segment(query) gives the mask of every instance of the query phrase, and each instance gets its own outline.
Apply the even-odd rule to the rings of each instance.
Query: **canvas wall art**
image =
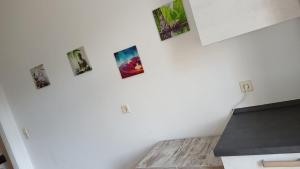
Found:
[[[158,30],[162,41],[173,37],[184,33],[190,31],[190,29],[186,15],[184,7],[182,0],[175,0],[171,2],[167,4],[166,4],[159,8],[154,10],[153,13]]]
[[[118,67],[120,72],[123,79],[128,77],[143,73],[144,73],[144,70],[139,56],[138,51],[136,46],[132,46],[132,47],[126,49],[118,52],[114,53],[117,64]]]
[[[75,76],[78,75],[79,75],[92,70],[92,68],[88,60],[87,56],[85,52],[84,47],[80,47],[80,48],[73,50],[67,53],[68,58],[71,65],[71,67]]]
[[[30,72],[34,81],[35,85],[37,89],[41,89],[42,88],[50,85],[50,82],[47,75],[43,64],[39,65],[31,69],[30,68]]]

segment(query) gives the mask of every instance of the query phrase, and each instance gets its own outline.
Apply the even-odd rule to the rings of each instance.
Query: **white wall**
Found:
[[[207,47],[201,47],[195,25],[191,15],[189,4],[185,0],[192,31],[161,43],[151,11],[166,1],[154,0],[101,1],[97,0],[29,0],[25,1],[3,0],[0,6],[1,31],[0,48],[0,75],[12,110],[20,128],[26,127],[30,130],[31,138],[25,142],[36,169],[100,169],[130,169],[155,142],[164,139],[220,134],[229,115],[230,109],[241,97],[237,81],[251,79],[255,86],[255,92],[251,94],[243,105],[251,105],[300,98],[300,72],[300,20],[298,19]],[[146,73],[122,81],[114,59],[113,53],[133,45],[137,45]],[[67,51],[84,45],[90,61],[93,67],[93,71],[78,77],[74,77],[66,56]],[[30,67],[44,63],[52,85],[41,90],[35,90],[29,71]],[[133,112],[129,114],[121,114],[120,105],[125,103],[129,104]]]
[[[0,132],[3,143],[1,142],[2,145],[4,142],[7,151],[10,156],[10,159],[13,165],[14,169],[33,169],[32,163],[29,155],[22,139],[13,115],[7,102],[7,100],[4,92],[1,86],[0,87]]]

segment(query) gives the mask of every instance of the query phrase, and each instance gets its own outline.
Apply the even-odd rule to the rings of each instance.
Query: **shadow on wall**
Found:
[[[201,53],[202,46],[201,48],[201,43],[197,29],[195,21],[193,15],[191,5],[189,1],[183,1],[186,14],[188,22],[190,27],[190,31],[187,32],[172,38],[165,41],[161,42],[162,44],[167,43],[171,45],[165,47],[169,48],[170,55],[168,56],[172,56],[172,62],[175,63],[171,65],[176,66],[176,68],[183,69],[185,70],[190,68],[194,68],[185,65],[193,65],[197,59],[198,60],[200,56],[199,55],[200,52]],[[187,52],[192,53],[187,55]],[[182,45],[184,44],[190,44],[188,45]]]

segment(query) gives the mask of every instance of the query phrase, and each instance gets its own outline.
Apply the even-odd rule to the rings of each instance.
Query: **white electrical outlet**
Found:
[[[242,93],[247,93],[255,91],[254,90],[254,88],[251,80],[246,80],[248,81],[243,81],[239,82],[240,88]]]

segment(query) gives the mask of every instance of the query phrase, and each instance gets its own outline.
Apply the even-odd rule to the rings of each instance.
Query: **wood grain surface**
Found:
[[[153,149],[149,152],[143,160],[137,165],[136,169],[219,169],[218,167],[222,166],[221,158],[216,158],[213,153],[213,150],[217,143],[219,137],[205,137],[203,138],[193,138],[174,140],[162,141],[156,144]]]

